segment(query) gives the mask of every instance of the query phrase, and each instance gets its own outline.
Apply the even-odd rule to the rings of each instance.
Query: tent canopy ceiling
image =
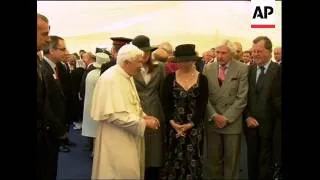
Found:
[[[197,39],[202,39],[214,45],[213,41],[223,37],[224,38],[229,37],[242,39],[250,42],[243,42],[245,46],[250,46],[252,39],[257,36],[262,35],[267,35],[277,44],[281,44],[281,1],[276,2],[276,29],[251,29],[251,1],[37,1],[38,12],[47,16],[50,22],[51,30],[50,34],[58,35],[70,40],[84,39],[88,42],[98,44],[110,43],[109,37],[114,36],[126,36],[132,38],[137,35],[142,34],[150,36],[152,44],[157,44],[163,41],[171,41],[175,44],[192,42],[197,44]],[[203,46],[200,48],[208,48],[208,45]],[[78,41],[76,42],[80,43],[85,41]],[[198,36],[202,38],[195,38]],[[91,39],[91,42],[87,39]]]

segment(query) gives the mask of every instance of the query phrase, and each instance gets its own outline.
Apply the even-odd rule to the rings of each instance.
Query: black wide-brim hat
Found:
[[[136,46],[140,49],[145,52],[157,50],[156,49],[159,47],[155,46],[150,46],[150,41],[149,37],[148,37],[144,35],[139,35],[137,36],[133,39],[131,43]]]
[[[181,44],[176,47],[174,53],[174,57],[172,61],[173,62],[177,63],[181,62],[185,62],[196,61],[200,59],[200,58],[197,54],[195,50],[195,45],[193,44]]]
[[[124,37],[113,37],[109,38],[113,41],[113,45],[124,45],[129,43],[133,40],[132,39]]]

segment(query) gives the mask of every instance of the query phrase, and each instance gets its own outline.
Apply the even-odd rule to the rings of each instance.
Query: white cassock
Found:
[[[92,180],[101,179],[144,179],[144,133],[146,126],[146,122],[141,118],[145,115],[141,107],[140,102],[133,80],[118,64],[110,68],[103,73],[98,80],[93,94],[91,114],[94,120],[99,121],[97,131],[92,171]]]
[[[86,79],[85,95],[84,104],[83,116],[82,129],[82,136],[91,137],[95,138],[96,137],[97,125],[98,122],[93,120],[90,114],[91,110],[92,98],[93,92],[98,79],[99,79],[101,70],[99,69],[95,69],[91,71],[90,71],[87,76]]]

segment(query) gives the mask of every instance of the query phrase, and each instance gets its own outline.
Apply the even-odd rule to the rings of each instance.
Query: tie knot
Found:
[[[265,67],[263,66],[259,66],[260,70],[264,71],[265,69]]]
[[[227,66],[226,65],[222,65],[219,67],[223,70],[226,70],[227,68]]]

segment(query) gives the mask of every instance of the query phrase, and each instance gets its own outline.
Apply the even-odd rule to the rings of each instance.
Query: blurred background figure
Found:
[[[130,43],[132,40],[132,39],[124,37],[113,37],[109,38],[111,39],[113,43],[112,44],[110,62],[107,63],[102,65],[101,70],[101,74],[108,69],[116,64],[117,56],[119,49],[123,46]]]
[[[275,62],[277,62],[279,64],[283,63],[282,62],[282,48],[281,47],[278,47],[274,48],[274,58]]]
[[[244,51],[242,56],[242,60],[244,64],[248,65],[253,64],[252,55],[251,56],[251,51],[247,51],[249,50],[245,51]]]
[[[106,63],[110,61],[110,60],[109,56],[105,53],[101,52],[95,54],[96,58],[96,62],[92,63],[95,68],[95,69],[89,72],[86,78],[84,102],[83,116],[82,131],[81,135],[87,137],[90,139],[90,143],[92,140],[92,147],[90,147],[91,152],[93,152],[94,142],[96,135],[97,123],[98,122],[93,120],[90,114],[91,110],[91,105],[92,97],[96,82],[100,76],[101,66]],[[92,156],[93,158],[93,153]]]

